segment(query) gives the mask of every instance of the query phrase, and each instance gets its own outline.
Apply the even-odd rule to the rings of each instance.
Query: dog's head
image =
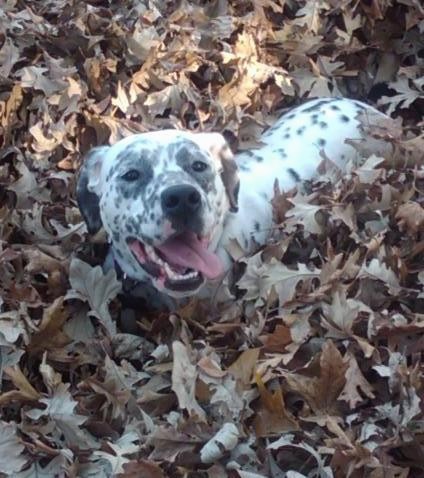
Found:
[[[133,135],[109,147],[99,147],[91,151],[81,167],[77,187],[77,201],[90,233],[95,233],[103,226],[113,246],[115,257],[123,271],[130,277],[137,280],[150,279],[157,289],[174,297],[181,297],[195,294],[207,279],[216,279],[222,275],[223,267],[215,251],[222,232],[224,220],[228,212],[237,210],[238,182],[237,167],[230,149],[222,135],[215,133],[192,133],[172,130]]]

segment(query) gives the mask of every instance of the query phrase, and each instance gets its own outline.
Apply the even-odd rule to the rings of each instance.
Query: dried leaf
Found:
[[[172,346],[173,354],[172,389],[176,394],[180,408],[187,409],[188,413],[197,415],[200,419],[205,420],[206,416],[204,411],[198,403],[195,397],[195,388],[197,375],[196,368],[191,362],[187,348],[182,342],[175,341]]]
[[[0,444],[0,472],[4,473],[7,476],[13,476],[23,468],[28,461],[28,459],[22,454],[25,448],[21,440],[17,434],[17,429],[16,425],[0,421],[0,429],[1,433]]]
[[[320,373],[319,377],[308,377],[297,374],[287,374],[286,379],[288,384],[291,389],[301,394],[307,400],[313,411],[317,414],[337,414],[337,407],[336,403],[345,385],[346,381],[345,373],[348,367],[337,348],[335,346],[332,341],[326,341],[323,347],[320,359]]]
[[[347,401],[351,409],[353,409],[360,403],[364,401],[364,399],[359,392],[362,392],[367,398],[372,399],[375,397],[372,386],[370,384],[364,377],[354,356],[350,354],[348,356],[348,368],[346,372],[346,382],[343,390],[340,395],[339,399]]]
[[[92,267],[78,259],[74,258],[71,262],[70,267],[70,274],[69,278],[73,291],[69,292],[65,298],[77,298],[83,301],[88,301],[91,308],[90,314],[100,321],[109,335],[116,335],[116,325],[112,320],[108,307],[109,302],[115,298],[121,289],[121,284],[116,278],[116,273],[114,269],[110,269],[105,275],[100,267]]]

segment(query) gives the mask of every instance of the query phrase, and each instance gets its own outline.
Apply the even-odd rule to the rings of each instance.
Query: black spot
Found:
[[[247,238],[245,238],[244,241],[244,247],[247,249],[249,245],[249,242]]]
[[[317,102],[311,106],[307,107],[308,108],[303,109],[303,112],[311,112],[319,110],[322,106],[326,105],[329,101],[330,100],[322,100]]]
[[[134,218],[133,217],[129,217],[127,223],[127,227],[130,226],[133,230],[135,232],[139,231],[138,230],[138,225]]]
[[[342,154],[341,157],[342,160],[345,160],[346,159],[346,155],[344,154]]]
[[[328,124],[326,122],[322,121],[320,122],[319,123],[320,128],[324,129],[328,127]]]
[[[264,160],[263,156],[257,155],[255,153],[254,158],[257,162],[262,162]]]
[[[290,168],[288,168],[287,171],[293,179],[294,181],[299,182],[301,181],[301,177],[300,176],[294,169]]]
[[[251,157],[255,156],[255,155],[252,151],[248,150],[244,151],[243,153],[249,157]]]
[[[119,242],[120,240],[120,235],[118,231],[113,231],[112,235],[113,239],[115,242]]]
[[[340,107],[334,104],[333,104],[329,106],[331,107],[330,108],[334,111],[340,111]]]
[[[302,135],[305,130],[305,127],[303,126],[299,128],[298,128],[296,132],[298,135]]]
[[[325,146],[326,142],[326,140],[321,138],[319,139],[318,140],[318,145],[322,147]]]
[[[161,237],[158,233],[157,235],[156,233],[155,238],[157,241],[161,240]]]
[[[274,150],[273,149],[273,153],[281,155],[283,158],[287,158],[287,155],[284,149],[283,148],[279,148]]]
[[[284,136],[285,139],[289,139],[290,137],[290,133],[285,133]]]
[[[295,113],[291,113],[286,116],[287,119],[291,119],[295,118],[296,114]]]
[[[316,113],[311,116],[312,122],[312,124],[318,124],[319,116],[319,114],[316,114]]]
[[[347,123],[351,120],[350,119],[347,115],[341,115],[340,118],[341,121],[345,123]]]
[[[114,251],[119,257],[123,259],[123,254],[120,249],[114,249]]]
[[[126,227],[127,232],[130,234],[133,232],[133,229],[131,225],[129,224],[127,224]]]
[[[258,232],[259,232],[260,228],[260,223],[256,221],[255,220],[254,227],[255,231]]]
[[[153,221],[154,221],[155,217],[154,213],[152,211],[150,214],[150,220]]]
[[[159,226],[161,225],[161,220],[159,219],[156,220],[156,225]]]

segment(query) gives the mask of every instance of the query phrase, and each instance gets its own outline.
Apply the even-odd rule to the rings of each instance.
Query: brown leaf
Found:
[[[47,350],[51,350],[57,348],[64,347],[70,340],[64,332],[63,330],[63,326],[70,316],[70,310],[64,306],[64,297],[58,297],[49,308],[44,309],[43,317],[38,331],[32,335],[31,340],[28,346],[28,351],[32,354],[36,355],[42,353]]]
[[[41,395],[31,384],[21,370],[17,364],[16,366],[12,367],[5,367],[4,371],[9,377],[12,381],[15,386],[18,390],[14,391],[6,392],[0,395],[0,404],[5,405],[10,402],[15,400],[22,401],[35,401],[39,399]]]
[[[283,396],[282,389],[279,387],[272,391],[268,391],[260,376],[256,373],[256,381],[260,396],[260,406],[254,418],[254,426],[256,435],[260,437],[266,437],[271,436],[289,431],[299,430],[299,425],[291,413],[286,408]]]
[[[291,335],[290,328],[284,325],[280,324],[276,326],[274,331],[270,334],[260,336],[259,338],[263,344],[266,350],[272,352],[281,352],[284,350],[285,346],[293,342]]]
[[[336,401],[337,401],[345,385],[346,381],[345,373],[348,367],[335,345],[329,339],[323,346],[320,358],[320,373],[319,377],[309,377],[298,374],[287,374],[286,379],[289,386],[292,390],[298,392],[305,398],[315,414],[338,414]]]
[[[260,349],[256,348],[254,349],[248,349],[242,352],[235,362],[234,362],[229,366],[228,371],[246,387],[249,387],[249,385],[256,367],[260,351]]]
[[[133,461],[126,462],[123,466],[123,473],[116,476],[119,478],[141,478],[139,477],[148,478],[166,478],[166,476],[158,465],[151,461],[143,460]]]
[[[71,261],[70,268],[70,276],[69,278],[73,291],[68,292],[66,299],[75,298],[88,302],[91,308],[90,315],[93,315],[104,327],[108,334],[113,335],[116,333],[116,325],[113,321],[108,308],[109,302],[114,299],[121,289],[121,283],[116,278],[116,270],[110,269],[105,275],[100,266],[92,267],[79,259],[75,258]]]
[[[348,363],[348,368],[346,372],[346,382],[344,388],[339,397],[339,400],[344,400],[348,403],[350,408],[353,409],[360,403],[364,401],[364,399],[359,392],[361,392],[369,399],[373,399],[375,396],[373,392],[373,388],[363,375],[355,358],[352,354],[348,353],[347,355]]]
[[[198,403],[195,397],[195,388],[197,376],[196,368],[192,363],[190,359],[188,349],[181,342],[175,341],[172,346],[173,352],[172,386],[172,389],[177,396],[180,408],[186,409],[190,415],[195,414],[202,420],[206,419],[205,413]]]
[[[406,203],[401,205],[400,205],[396,213],[395,218],[397,219],[399,227],[402,231],[411,232],[414,234],[424,230],[424,208],[416,202],[410,201]]]

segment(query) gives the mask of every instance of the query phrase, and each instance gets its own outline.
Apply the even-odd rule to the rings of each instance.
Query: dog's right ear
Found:
[[[103,157],[109,147],[103,146],[94,148],[89,152],[81,166],[78,176],[76,188],[76,199],[83,218],[87,225],[88,232],[93,235],[100,230],[102,226],[99,204],[100,200],[100,179]]]

